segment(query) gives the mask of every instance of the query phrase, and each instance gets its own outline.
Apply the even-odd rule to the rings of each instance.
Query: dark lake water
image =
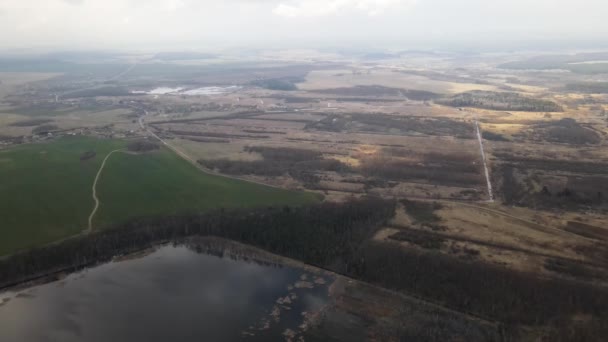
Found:
[[[312,273],[296,267],[278,266],[243,259],[242,253],[237,257],[229,252],[220,257],[223,252],[210,254],[185,246],[163,246],[142,257],[109,263],[72,274],[62,280],[18,291],[0,293],[0,342],[74,341],[113,342],[124,341],[280,341],[293,334],[301,334],[304,323],[312,319],[328,302],[328,285],[332,280],[330,275]]]

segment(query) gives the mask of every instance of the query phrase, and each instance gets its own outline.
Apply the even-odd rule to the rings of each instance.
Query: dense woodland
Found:
[[[73,269],[106,261],[115,256],[147,248],[162,242],[177,241],[190,236],[217,236],[256,246],[272,252],[421,298],[492,321],[499,322],[506,340],[516,340],[522,326],[551,326],[545,333],[551,336],[565,321],[573,328],[556,338],[570,334],[586,334],[594,339],[606,333],[608,314],[608,289],[573,281],[541,279],[537,275],[522,273],[479,262],[456,259],[439,253],[410,250],[392,244],[372,242],[370,238],[394,214],[395,202],[376,198],[366,198],[341,204],[326,203],[303,207],[282,207],[251,210],[220,210],[196,215],[164,217],[135,220],[114,229],[68,240],[63,243],[29,251],[0,261],[0,283],[4,287],[56,271]],[[575,322],[571,321],[574,315],[585,315],[589,320]],[[426,220],[431,208],[424,207]]]
[[[195,215],[161,217],[133,220],[113,229],[67,240],[62,243],[21,253],[0,261],[0,288],[42,274],[105,261],[115,256],[146,248],[165,241],[172,241],[191,236],[218,236],[254,245],[276,253],[317,265],[328,265],[337,260],[351,260],[354,251],[360,243],[374,233],[375,228],[393,215],[395,207],[395,202],[373,198],[354,200],[344,204],[325,203],[302,207],[271,207],[260,209],[251,209],[217,210]],[[341,263],[344,269],[348,269],[349,261]]]
[[[540,171],[520,168],[509,164],[504,164],[496,167],[497,180],[500,185],[498,193],[506,205],[516,205],[539,209],[551,210],[555,209],[577,211],[583,211],[591,208],[602,210],[608,209],[608,178],[589,176],[584,177],[570,176],[565,184],[556,185]]]
[[[497,193],[507,205],[514,205],[525,206],[538,209],[583,211],[592,208],[596,210],[608,210],[608,164],[599,162],[565,160],[544,158],[534,158],[516,155],[509,153],[498,152],[493,155],[499,160],[494,167],[494,182],[498,185]],[[551,176],[555,174],[564,175],[561,181],[557,182]]]
[[[494,110],[507,110],[520,111],[543,112],[560,112],[564,109],[554,102],[545,100],[531,98],[523,96],[518,93],[508,92],[472,91],[455,95],[451,98],[439,100],[436,102],[446,105],[456,107],[470,107]]]
[[[402,181],[413,180],[424,180],[434,184],[439,184],[449,186],[476,186],[482,183],[480,164],[475,165],[475,161],[466,156],[455,154],[452,159],[449,155],[436,154],[429,154],[422,157],[423,161],[415,161],[385,156],[381,155],[368,157],[362,160],[359,169],[360,173],[368,177],[373,177],[388,180]]]
[[[583,145],[587,144],[592,145],[599,144],[602,140],[600,135],[592,129],[587,128],[580,124],[576,120],[569,118],[565,118],[561,120],[537,124],[533,126],[532,131],[529,135],[529,138],[536,140],[541,140],[558,143],[579,145]]]
[[[303,82],[306,80],[301,77],[281,77],[283,78],[266,79],[262,79],[251,82],[251,85],[271,90],[284,91],[293,91],[298,89],[296,83]]]
[[[506,142],[511,141],[508,139],[504,136],[500,134],[488,131],[483,131],[482,134],[483,139],[493,141],[501,141]]]
[[[360,261],[351,272],[354,277],[397,290],[432,300],[446,306],[491,320],[500,322],[509,329],[519,326],[550,326],[549,335],[556,329],[565,329],[561,324],[565,324],[575,331],[580,324],[588,329],[585,333],[594,341],[599,340],[608,333],[608,311],[608,289],[572,281],[540,279],[536,275],[515,272],[507,269],[478,262],[468,262],[438,253],[417,251],[373,242],[369,242],[365,247],[359,249],[360,253],[356,259]],[[573,316],[578,314],[587,315],[591,318],[584,322],[572,321]],[[513,340],[517,340],[517,331],[511,331]],[[561,337],[555,340],[573,340]]]
[[[468,139],[474,138],[474,126],[470,123],[460,120],[440,117],[430,118],[397,116],[384,114],[372,114],[353,113],[348,115],[329,115],[320,121],[308,124],[306,129],[311,129],[323,131],[338,132],[351,131],[381,133],[389,133],[396,134],[395,130],[399,130],[403,133],[418,133],[433,136],[454,136],[459,138]]]

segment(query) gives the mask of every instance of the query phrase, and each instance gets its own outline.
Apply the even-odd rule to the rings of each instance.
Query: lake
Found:
[[[306,328],[328,304],[328,285],[334,280],[332,275],[292,265],[279,264],[276,259],[267,259],[262,252],[224,241],[217,246],[217,240],[202,240],[185,245],[164,245],[141,255],[125,258],[71,274],[61,280],[24,289],[0,293],[0,342],[71,341],[232,341],[251,340],[256,341],[283,340],[300,336]]]

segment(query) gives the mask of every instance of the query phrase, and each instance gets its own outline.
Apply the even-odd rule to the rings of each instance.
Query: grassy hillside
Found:
[[[110,151],[125,147],[128,142],[79,137],[58,139],[54,142],[22,146],[0,152],[0,215],[2,219],[0,227],[0,255],[9,254],[18,250],[48,243],[77,234],[87,227],[87,220],[94,204],[91,192],[92,183],[103,159]],[[220,207],[261,206],[275,204],[301,204],[317,201],[315,194],[293,192],[262,186],[203,173],[168,150],[161,150],[140,155],[116,153],[109,158],[98,184],[97,189],[101,204],[94,221],[94,228],[104,228],[132,217],[190,212]],[[87,152],[96,152],[93,158],[85,158]]]

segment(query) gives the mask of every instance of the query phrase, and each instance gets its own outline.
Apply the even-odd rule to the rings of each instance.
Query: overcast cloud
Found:
[[[462,42],[506,42],[554,40],[590,40],[605,41],[608,36],[608,0],[324,0],[46,0],[0,0],[0,49],[45,47],[50,48],[143,48],[161,49],[170,48],[206,49],[214,47],[272,45],[286,44],[290,46],[339,45],[343,46],[353,43],[380,45],[386,43],[408,45],[421,44],[439,46],[445,43]]]

